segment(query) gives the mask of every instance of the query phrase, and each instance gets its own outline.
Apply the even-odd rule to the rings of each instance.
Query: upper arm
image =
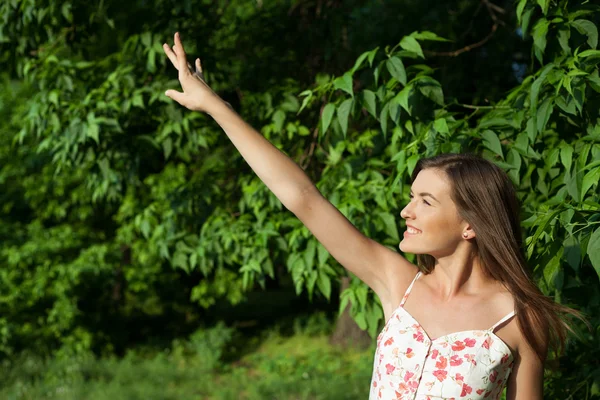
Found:
[[[523,338],[522,342],[519,346],[518,354],[516,357],[513,369],[507,385],[507,400],[543,400],[543,383],[545,354],[541,361],[533,349]],[[547,334],[545,338],[546,347],[547,349]]]
[[[338,262],[373,289],[383,303],[387,301],[394,301],[394,292],[395,282],[400,282],[400,286],[405,286],[403,281],[410,282],[416,272],[416,267],[399,254],[367,237],[352,225],[341,212],[334,207],[327,199],[323,197],[316,188],[303,195],[303,199],[292,211],[314,235],[317,239]]]

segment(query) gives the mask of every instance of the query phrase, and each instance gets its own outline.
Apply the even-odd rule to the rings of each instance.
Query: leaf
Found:
[[[574,271],[578,271],[581,261],[581,248],[580,244],[574,236],[568,236],[563,243],[564,248],[564,252],[567,263],[572,267]]]
[[[370,51],[368,55],[369,66],[372,67],[373,62],[376,55],[379,49],[379,47],[376,47],[376,48]]]
[[[541,18],[535,26],[534,25],[533,32],[534,46],[536,58],[542,63],[543,61],[543,54],[545,50],[547,42],[546,37],[550,23],[547,19]]]
[[[530,105],[532,112],[537,110],[537,106],[539,94],[542,85],[546,77],[554,67],[554,64],[550,63],[543,68],[540,72],[540,74],[536,80],[535,80],[531,86],[530,99]]]
[[[407,161],[407,171],[409,176],[412,176],[412,174],[417,163],[419,159],[419,155],[415,154],[412,154]]]
[[[352,74],[353,73],[360,68],[365,59],[368,57],[369,53],[370,52],[364,52],[358,57],[354,65],[351,70]]]
[[[434,33],[430,31],[424,31],[420,32],[414,32],[410,34],[410,37],[420,40],[440,41],[441,42],[451,42],[448,39],[441,37]]]
[[[303,92],[298,96],[305,96],[303,100],[300,108],[297,113],[297,115],[301,113],[308,104],[313,97],[313,93],[311,90],[307,90]]]
[[[483,142],[484,146],[503,158],[502,146],[498,137],[496,133],[490,130],[485,130],[482,134]]]
[[[597,228],[592,234],[588,243],[587,249],[587,253],[593,266],[597,273],[600,279],[600,228]]]
[[[407,85],[398,93],[394,99],[394,101],[401,105],[407,112],[410,115],[412,115],[412,108],[409,106],[408,99],[414,86],[411,85]]]
[[[391,238],[396,241],[399,241],[398,229],[396,221],[394,217],[391,213],[387,212],[380,212],[379,215],[384,224],[384,232]]]
[[[383,133],[385,137],[387,133],[387,125],[389,113],[389,109],[390,105],[389,103],[386,103],[383,107],[380,114],[380,124]]]
[[[348,72],[347,72],[341,77],[339,77],[335,79],[333,83],[335,89],[340,89],[349,94],[353,97],[353,82],[352,75]]]
[[[566,187],[568,193],[576,202],[580,202],[580,190],[579,186],[580,182],[577,178],[577,173],[573,176],[571,175],[571,171],[567,170],[563,178],[563,181]]]
[[[419,83],[418,87],[420,92],[426,97],[430,99],[439,105],[444,105],[444,97],[443,92],[441,86],[438,81],[432,78],[428,77],[424,77],[419,79]]]
[[[377,118],[376,109],[376,98],[375,93],[369,90],[364,90],[363,93],[363,103],[367,111],[376,118]]]
[[[326,262],[328,259],[330,254],[329,253],[325,247],[320,243],[318,243],[317,248],[318,265],[322,267]]]
[[[349,303],[354,303],[355,301],[355,297],[354,293],[351,288],[348,288],[343,291],[340,295],[340,302],[338,314],[338,317],[342,315],[342,314],[346,309]]]
[[[579,59],[580,58],[595,57],[600,57],[600,50],[587,50],[578,54]]]
[[[518,23],[521,24],[521,21],[524,9],[527,4],[528,0],[520,0],[516,10],[517,14]]]
[[[560,154],[560,158],[563,165],[567,171],[570,171],[572,163],[573,146],[565,145],[565,146],[561,148]]]
[[[529,7],[523,14],[522,17],[522,21],[521,26],[523,37],[526,38],[529,32],[529,26],[534,9],[533,7]]]
[[[324,108],[322,114],[322,134],[325,134],[330,125],[332,119],[336,108],[334,104],[330,103],[328,103]]]
[[[97,143],[95,144],[99,144],[99,125],[94,122],[88,124],[86,135],[86,136],[91,138]]]
[[[405,69],[403,64],[400,58],[396,57],[392,57],[386,61],[386,66],[391,75],[404,85],[406,85],[407,81],[407,77]]]
[[[540,106],[537,112],[537,132],[542,132],[545,128],[551,115],[553,110],[552,99],[547,98]]]
[[[442,118],[440,118],[435,120],[434,125],[434,129],[438,132],[444,134],[449,134],[449,130],[446,119]]]
[[[595,184],[597,184],[600,180],[600,167],[596,167],[596,168],[591,170],[587,172],[583,179],[582,186],[581,199],[584,199],[585,195],[586,195],[588,190]]]
[[[272,119],[274,123],[274,131],[278,133],[282,131],[286,116],[285,112],[281,110],[277,110],[273,115]]]
[[[406,36],[401,39],[400,46],[405,50],[413,52],[420,56],[421,58],[425,58],[421,47],[417,40],[413,37],[409,36]]]
[[[552,287],[556,284],[556,280],[558,273],[560,269],[560,261],[562,257],[562,254],[556,254],[545,266],[543,272],[544,278],[548,286]]]
[[[539,5],[542,10],[542,11],[545,16],[548,12],[548,9],[550,1],[551,0],[536,0],[537,4]]]
[[[163,150],[164,154],[164,158],[167,159],[169,158],[172,151],[173,146],[172,139],[169,137],[167,137],[162,143]]]
[[[564,29],[560,29],[558,32],[558,40],[561,47],[566,54],[571,54],[571,49],[569,45],[570,31],[571,30]]]
[[[592,49],[596,49],[598,42],[598,30],[594,23],[588,20],[582,19],[571,21],[571,25],[575,27],[579,33],[587,35],[588,39],[587,42]]]
[[[337,118],[342,130],[344,137],[345,137],[347,132],[348,126],[348,120],[353,103],[353,99],[348,99],[343,102],[339,105],[337,112]]]
[[[318,273],[317,286],[322,294],[326,297],[327,300],[330,300],[331,290],[331,280],[329,276],[325,273],[323,271],[319,271]]]

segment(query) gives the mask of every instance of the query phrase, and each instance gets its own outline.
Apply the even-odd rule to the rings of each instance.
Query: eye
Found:
[[[428,201],[427,202],[424,198],[423,201],[426,205],[431,206],[431,205]],[[410,199],[413,199],[414,197],[412,193],[410,193],[409,196]]]

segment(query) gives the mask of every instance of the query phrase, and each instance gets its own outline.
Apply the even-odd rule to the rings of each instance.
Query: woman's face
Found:
[[[406,220],[407,228],[401,241],[399,247],[401,251],[416,254],[428,254],[436,258],[452,254],[463,239],[462,235],[468,225],[459,215],[455,204],[451,198],[451,186],[449,180],[444,172],[434,169],[426,169],[419,172],[411,187],[411,200],[401,212],[401,217]]]

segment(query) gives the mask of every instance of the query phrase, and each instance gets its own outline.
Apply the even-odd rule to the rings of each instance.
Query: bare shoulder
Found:
[[[382,268],[385,279],[387,288],[387,293],[376,293],[379,297],[386,315],[389,315],[389,310],[395,308],[399,303],[406,290],[416,275],[419,270],[417,266],[409,261],[402,255],[390,249],[387,248],[383,258]]]
[[[519,340],[514,358],[513,368],[507,386],[507,400],[522,400],[526,399],[543,400],[543,386],[544,364],[548,348],[549,340],[549,336],[548,325],[543,326],[535,327],[533,331],[543,348],[541,356],[528,341],[521,329],[519,329]]]

